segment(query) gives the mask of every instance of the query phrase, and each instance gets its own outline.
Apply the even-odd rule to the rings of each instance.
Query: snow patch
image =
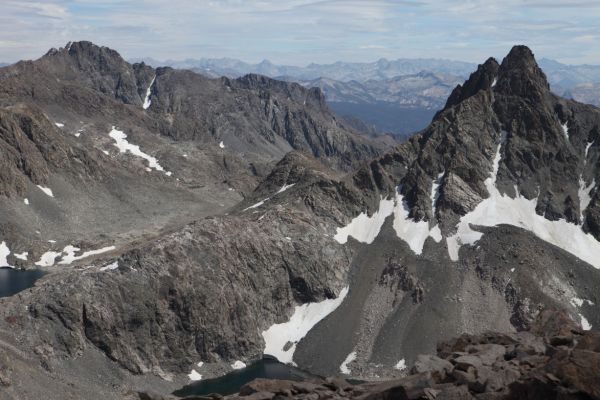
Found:
[[[457,233],[446,239],[451,260],[457,261],[460,247],[466,244],[472,245],[480,239],[483,234],[472,229],[470,225],[493,226],[506,224],[526,229],[545,241],[561,248],[595,267],[600,269],[600,244],[592,235],[584,233],[580,226],[570,223],[563,219],[556,221],[550,221],[536,213],[537,199],[529,200],[520,196],[518,189],[514,199],[500,193],[495,185],[500,159],[500,146],[498,146],[491,175],[484,182],[490,196],[477,205],[474,210],[462,217],[457,226]]]
[[[115,140],[114,145],[119,149],[120,153],[124,153],[129,152],[135,156],[140,157],[144,159],[148,162],[148,167],[156,170],[164,172],[163,168],[159,163],[157,159],[141,151],[139,145],[134,145],[130,143],[126,140],[127,136],[123,131],[118,130],[113,126],[111,131],[109,133],[110,137]],[[169,171],[164,173],[170,176]]]
[[[188,376],[191,381],[198,381],[202,379],[202,375],[198,373],[194,368],[189,375],[188,373]]]
[[[55,123],[56,126],[60,128],[64,127],[64,124],[62,123]]]
[[[591,330],[592,326],[589,322],[583,315],[579,314],[581,321],[581,323],[582,329],[586,331]]]
[[[265,342],[265,348],[263,353],[276,357],[281,363],[292,363],[295,349],[297,344],[316,324],[338,308],[348,294],[349,288],[345,287],[336,299],[328,299],[315,303],[306,303],[295,307],[294,313],[291,317],[288,322],[272,325],[268,330],[261,332]],[[292,344],[287,346],[288,342]]]
[[[117,269],[119,267],[118,262],[119,261],[115,261],[115,262],[102,267],[99,270],[102,272],[113,270]]]
[[[225,148],[224,142],[222,141],[220,141],[219,146],[221,148]]]
[[[16,253],[14,254],[15,258],[27,261],[29,252],[24,252],[19,254]]]
[[[569,140],[569,131],[568,133],[569,128],[568,125],[568,121],[564,121],[566,122],[561,125],[564,134],[567,140]]]
[[[151,90],[156,78],[156,76],[154,76],[148,88],[147,89],[145,98],[143,106],[143,109],[147,109],[150,107],[151,103]]]
[[[393,367],[397,370],[401,371],[406,369],[406,366],[405,359],[402,359]]]
[[[80,250],[80,249],[74,246],[68,245],[63,250],[64,255],[59,263],[65,265],[70,264],[74,261],[80,260],[90,256],[104,253],[115,249],[115,246],[110,246],[95,250],[87,251],[78,256],[74,254]]]
[[[570,302],[571,304],[576,307],[582,307],[584,303],[588,303],[591,307],[592,306],[595,304],[591,301],[586,299],[577,298],[575,297],[570,300]]]
[[[239,360],[237,360],[230,366],[235,370],[246,368],[246,364],[243,362]]]
[[[587,186],[582,176],[580,176],[579,181],[579,187],[578,194],[580,206],[580,220],[582,224],[584,221],[584,213],[590,203],[592,199],[590,195],[591,191],[595,188],[595,179],[593,179],[591,183]]]
[[[409,209],[401,194],[397,190],[396,197],[396,203],[394,209],[394,216],[393,227],[396,232],[397,236],[407,243],[413,252],[419,256],[422,252],[425,241],[428,237],[432,237],[436,242],[440,242],[442,238],[441,231],[437,225],[430,229],[428,221],[415,221],[409,217]]]
[[[50,197],[54,197],[52,190],[50,188],[41,186],[42,185],[36,185],[39,189],[43,191],[46,195]]]
[[[27,205],[29,205],[29,201],[28,198],[25,198],[24,200],[24,204]]]
[[[376,212],[370,217],[364,212],[355,217],[348,225],[337,229],[334,238],[338,243],[343,244],[347,242],[349,236],[353,237],[360,242],[370,244],[378,235],[387,217],[393,213],[394,209],[394,200],[381,199],[378,211]]]
[[[53,266],[57,257],[58,257],[63,253],[61,252],[48,251],[42,255],[39,261],[35,263],[35,265],[45,267]]]
[[[497,83],[497,77],[495,77],[491,85],[491,87],[495,87]]]
[[[348,364],[355,360],[357,356],[357,354],[354,350],[353,352],[349,353],[345,360],[344,360],[340,366],[340,372],[344,374],[349,375],[351,374],[351,370],[348,366]]]
[[[0,244],[0,268],[3,267],[8,267],[13,268],[12,266],[8,264],[7,258],[8,256],[11,252],[8,246],[5,242],[6,241],[2,241]]]

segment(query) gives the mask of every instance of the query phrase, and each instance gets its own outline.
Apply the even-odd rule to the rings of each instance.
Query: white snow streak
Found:
[[[497,83],[497,77],[495,77],[491,85],[491,87],[495,87]]]
[[[396,370],[400,370],[401,371],[406,369],[406,366],[405,359],[401,359],[394,367]]]
[[[29,201],[28,198],[25,198],[24,200],[24,204],[27,205],[29,205]]]
[[[222,141],[220,141],[219,146],[221,148],[225,148],[224,142]]]
[[[60,128],[64,127],[64,124],[62,123],[55,123],[56,126]]]
[[[114,270],[118,268],[119,267],[118,262],[119,261],[114,261],[116,262],[112,263],[100,268],[99,270],[102,272],[108,271],[110,270]]]
[[[16,253],[14,254],[15,258],[27,261],[29,252],[24,252],[19,254]]]
[[[145,101],[144,99],[143,109],[147,109],[150,107],[151,103],[151,90],[156,78],[156,76],[154,76],[146,92]]]
[[[344,374],[349,375],[351,374],[351,370],[348,366],[348,364],[355,360],[357,356],[357,354],[354,350],[353,352],[349,353],[345,360],[343,362],[340,366],[340,372]]]
[[[432,210],[432,214],[433,218],[435,218],[436,212],[436,207],[439,196],[440,196],[439,189],[442,180],[445,174],[445,172],[441,172],[437,177],[437,179],[434,179],[432,185],[431,198]]]
[[[261,206],[266,202],[270,200],[272,196],[264,199],[242,210],[242,212],[244,212],[251,209],[257,208]],[[285,184],[274,194],[272,195],[274,196],[281,193],[294,186],[295,184],[296,183],[292,184],[288,184],[290,185]],[[233,188],[229,188],[228,190],[234,190]]]
[[[243,362],[239,360],[237,360],[230,366],[235,370],[246,368],[246,364]]]
[[[568,129],[569,131],[568,122],[567,120],[565,123],[561,125],[562,129],[567,140],[569,140],[569,134]]]
[[[290,185],[285,184],[274,194],[279,194],[294,186],[296,184],[294,183],[292,184],[288,184]]]
[[[111,131],[109,133],[110,137],[115,140],[114,145],[119,149],[120,153],[124,153],[129,152],[135,156],[140,157],[144,159],[148,162],[148,167],[156,170],[161,171],[170,176],[170,172],[165,172],[163,168],[159,163],[157,159],[141,151],[139,145],[134,145],[130,143],[126,140],[127,136],[123,131],[118,130],[113,126]]]
[[[295,307],[294,313],[288,322],[272,325],[268,330],[261,332],[265,342],[265,348],[263,353],[276,357],[281,363],[292,363],[295,349],[298,342],[319,322],[335,310],[341,304],[348,293],[349,288],[345,287],[341,291],[336,299],[327,299],[317,303],[306,303]],[[288,342],[293,343],[285,351],[284,348]]]
[[[587,163],[587,159],[589,151],[589,150],[593,144],[595,142],[588,142],[588,143],[585,150],[585,158],[584,162]]]
[[[243,211],[245,211],[262,206],[265,202],[269,200],[271,198],[267,198],[259,202],[244,209]]]
[[[461,218],[457,227],[457,234],[447,238],[448,249],[451,259],[457,262],[460,246],[467,244],[473,244],[479,240],[483,234],[472,229],[470,225],[493,226],[504,224],[516,226],[530,231],[543,240],[559,247],[597,268],[600,268],[600,244],[593,236],[582,231],[580,226],[570,223],[563,219],[556,221],[550,221],[536,213],[537,199],[528,200],[520,195],[518,189],[514,199],[500,193],[495,185],[500,159],[500,145],[494,158],[492,175],[484,182],[490,196],[477,205],[475,209]]]
[[[54,197],[52,190],[50,188],[41,186],[40,185],[36,185],[39,189],[43,191],[46,195],[50,197]]]
[[[355,217],[349,224],[344,227],[338,228],[334,236],[334,240],[341,244],[343,244],[347,242],[349,236],[353,237],[360,242],[370,244],[378,235],[387,217],[393,213],[394,209],[394,200],[381,199],[378,211],[376,212],[370,217],[364,212]]]

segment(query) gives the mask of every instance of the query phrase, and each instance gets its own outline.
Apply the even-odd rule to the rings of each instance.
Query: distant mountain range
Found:
[[[427,126],[435,113],[444,106],[446,99],[454,87],[468,77],[477,67],[475,63],[437,59],[403,59],[391,60],[383,59],[368,63],[337,62],[332,64],[311,64],[305,67],[277,65],[267,60],[253,64],[230,58],[171,60],[164,61],[148,58],[138,60],[153,66],[169,66],[182,69],[189,69],[212,78],[224,76],[235,78],[248,74],[258,74],[282,80],[297,82],[307,87],[319,87],[324,93],[331,109],[345,118],[358,118],[376,131],[406,136]],[[589,104],[600,105],[600,65],[567,65],[548,59],[541,59],[539,65],[546,74],[552,90],[559,95]]]
[[[222,76],[235,77],[251,73],[280,78],[307,81],[322,78],[326,78],[345,82],[354,81],[364,82],[370,80],[390,79],[398,76],[415,74],[425,71],[463,76],[467,76],[478,66],[474,63],[437,59],[402,59],[392,60],[382,59],[369,63],[338,62],[331,64],[318,64],[312,63],[305,67],[281,65],[277,65],[265,60],[257,64],[251,64],[235,59],[228,58],[212,59],[188,59],[181,61],[170,60],[160,61],[150,58],[131,60],[138,62],[142,61],[152,66],[170,66],[175,68],[192,69],[209,76],[218,77]]]

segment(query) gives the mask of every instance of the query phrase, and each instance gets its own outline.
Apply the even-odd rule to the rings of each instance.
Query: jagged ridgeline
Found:
[[[584,330],[600,326],[598,309],[600,244],[597,164],[600,110],[553,95],[529,48],[516,46],[500,64],[490,58],[464,84],[457,87],[429,127],[395,148],[385,149],[387,143],[358,135],[327,111],[319,91],[252,75],[235,80],[206,78],[187,71],[127,64],[113,51],[80,41],[35,60],[0,69],[2,158],[0,264],[22,267],[43,266],[50,272],[36,286],[1,301],[0,340],[0,365],[14,395],[114,399],[128,389],[168,392],[190,382],[223,374],[268,354],[317,374],[371,379],[399,376],[412,366],[420,353],[433,353],[437,342],[465,333],[512,332],[528,329],[541,310],[548,307],[561,308]]]

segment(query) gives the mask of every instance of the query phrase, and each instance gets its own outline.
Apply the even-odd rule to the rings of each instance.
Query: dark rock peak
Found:
[[[474,95],[480,91],[489,89],[497,78],[499,66],[497,62],[494,58],[489,58],[484,64],[480,64],[475,72],[472,73],[467,81],[462,85],[458,85],[452,92],[448,99],[444,109],[447,109],[457,104]]]
[[[521,45],[513,47],[509,53],[502,62],[499,69],[498,85],[495,91],[508,95],[514,95],[529,99],[533,101],[538,101],[548,96],[550,92],[550,87],[548,82],[544,73],[538,65],[532,52],[528,47]]]

